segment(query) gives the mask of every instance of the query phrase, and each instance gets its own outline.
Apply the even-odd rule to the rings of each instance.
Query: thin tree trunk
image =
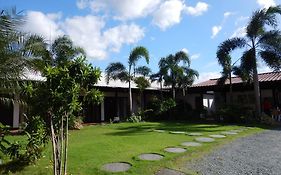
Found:
[[[53,153],[53,167],[54,175],[57,175],[57,160],[56,149],[57,151],[56,147],[55,134],[53,125],[53,121],[52,116],[50,120],[51,134],[52,143]]]
[[[65,148],[64,153],[64,175],[67,175],[67,163],[68,155],[67,157],[68,153],[68,115],[67,113],[65,117],[66,117],[65,135],[65,143],[64,147],[65,145],[64,150]]]
[[[64,121],[64,117],[62,114],[61,121],[61,129],[60,133],[61,131],[60,136],[60,143],[61,141],[60,150],[60,156],[61,154],[60,159],[61,159],[64,154],[64,123],[63,119]],[[60,175],[62,175],[62,173],[63,165],[61,161],[60,166]]]
[[[172,86],[172,96],[175,101],[176,95],[176,91],[174,86]]]
[[[129,102],[130,116],[132,116],[133,112],[132,96],[131,87],[131,76],[130,78],[131,74],[130,76],[131,72],[131,68],[129,66]]]
[[[253,75],[254,86],[255,100],[256,118],[257,117],[259,118],[261,114],[261,110],[260,95],[260,91],[258,77],[257,67],[255,64]]]
[[[163,99],[163,93],[162,80],[160,83],[160,88],[161,98],[161,102]]]
[[[253,58],[254,56],[253,64],[254,68],[253,73],[254,89],[255,99],[255,110],[256,115],[255,117],[259,118],[261,114],[261,109],[260,96],[260,92],[258,76],[257,65],[256,52],[255,43],[253,39],[252,41],[252,43],[253,55],[254,53]]]
[[[231,72],[230,72],[229,76],[230,86],[230,90],[229,88],[230,92],[230,105],[234,104],[233,103],[233,94],[232,85],[232,81]]]

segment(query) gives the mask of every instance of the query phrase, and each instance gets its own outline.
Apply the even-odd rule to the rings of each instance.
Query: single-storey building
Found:
[[[230,104],[230,96],[229,92],[230,86],[229,80],[226,81],[224,85],[218,85],[218,79],[210,79],[210,80],[195,84],[188,90],[196,98],[200,98],[203,102],[203,106],[210,111],[214,111],[217,108],[225,104]],[[268,99],[272,105],[272,108],[281,107],[281,71],[277,72],[260,73],[258,76],[260,86],[260,90],[261,106],[265,100]],[[243,82],[241,78],[237,77],[232,77],[233,97],[233,103],[250,107],[254,109],[255,102],[254,89],[253,83],[249,83]],[[189,99],[189,101],[193,101],[195,102],[200,100]]]
[[[104,122],[108,122],[113,119],[117,117],[121,120],[128,116],[129,116],[129,100],[128,83],[117,80],[116,81],[112,80],[107,85],[104,74],[101,78],[96,85],[97,89],[104,93],[104,101],[100,104],[89,104],[84,111],[84,121],[88,123]],[[0,103],[0,123],[11,126],[14,128],[19,128],[20,123],[24,121],[23,113],[23,109],[19,103],[16,100],[13,104],[9,105]],[[160,88],[159,84],[155,82],[151,83],[150,87],[144,90],[143,94],[142,103],[140,100],[140,92],[135,83],[131,81],[133,104],[133,111],[137,112],[143,102],[142,106],[145,106],[150,99],[154,96],[160,96]],[[23,80],[34,81],[43,81],[46,79],[39,74],[33,73],[27,73],[23,78]]]

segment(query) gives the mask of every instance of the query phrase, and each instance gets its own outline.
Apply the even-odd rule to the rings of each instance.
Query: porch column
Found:
[[[19,126],[19,104],[16,100],[13,105],[13,128],[18,128]]]
[[[104,101],[102,101],[101,104],[101,121],[103,122],[105,119],[104,104]]]

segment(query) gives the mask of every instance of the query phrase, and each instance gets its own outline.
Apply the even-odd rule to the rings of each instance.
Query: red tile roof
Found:
[[[259,81],[260,82],[278,81],[281,81],[281,71],[279,72],[274,72],[262,73],[258,75]],[[211,79],[207,81],[206,81],[196,84],[195,84],[191,87],[205,87],[218,85],[217,84],[218,79]],[[235,84],[243,83],[243,81],[238,77],[232,77],[232,83]],[[225,83],[225,84],[229,84],[229,80],[228,79]]]

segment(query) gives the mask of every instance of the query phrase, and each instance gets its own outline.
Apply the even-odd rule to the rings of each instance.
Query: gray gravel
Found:
[[[230,144],[226,145],[197,162],[193,163],[192,167],[198,174],[209,175],[281,175],[281,130],[271,130],[265,132],[242,138],[236,140]]]

